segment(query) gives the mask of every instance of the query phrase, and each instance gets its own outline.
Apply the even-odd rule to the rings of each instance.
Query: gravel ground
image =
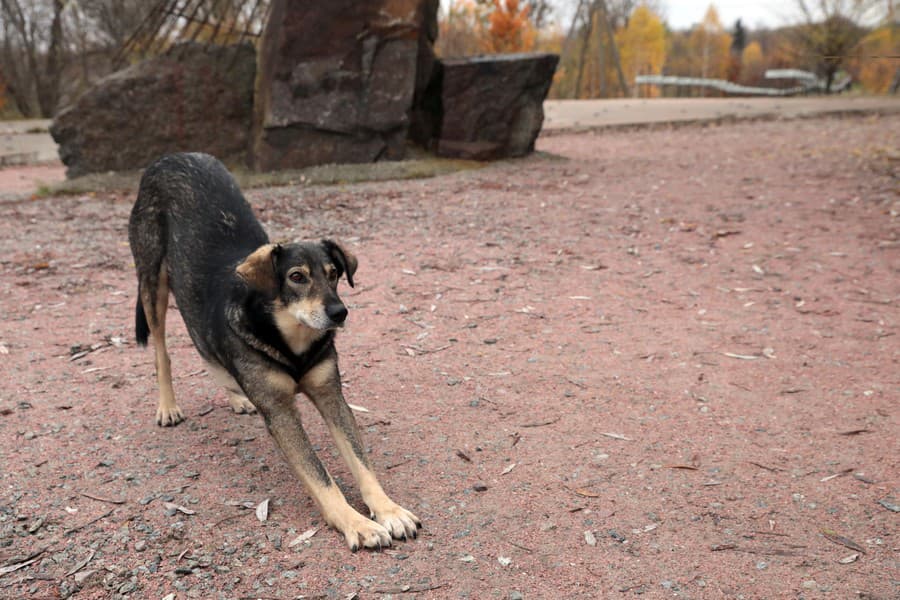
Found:
[[[360,257],[356,289],[342,292],[352,312],[339,342],[348,400],[370,410],[357,416],[387,492],[424,520],[422,536],[384,551],[351,553],[321,519],[255,416],[232,415],[224,395],[208,377],[176,314],[169,323],[176,393],[188,419],[177,428],[156,428],[152,353],[133,344],[134,275],[125,230],[133,195],[96,195],[0,202],[0,598],[523,598],[670,597],[693,598],[895,598],[900,595],[898,365],[900,115],[647,129],[543,137],[536,156],[424,180],[255,190],[247,195],[275,239],[341,237]],[[300,398],[310,436],[355,506],[362,502],[314,410]],[[260,522],[254,508],[269,499],[269,518]]]

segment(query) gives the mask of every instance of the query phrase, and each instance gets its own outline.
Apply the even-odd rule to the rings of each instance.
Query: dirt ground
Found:
[[[233,415],[193,349],[176,312],[169,319],[176,392],[188,419],[176,428],[157,428],[152,353],[133,344],[134,277],[125,229],[133,196],[97,195],[0,202],[0,597],[7,598],[599,598],[896,598],[900,593],[900,429],[898,425],[900,297],[900,115],[743,123],[548,136],[535,156],[424,180],[323,187],[302,186],[254,190],[247,195],[275,239],[340,237],[359,255],[358,287],[342,291],[351,316],[338,341],[348,400],[369,410],[357,416],[387,492],[424,520],[422,536],[381,552],[351,553],[322,520],[270,440],[259,417]],[[310,437],[356,507],[361,498],[313,409],[300,398]],[[268,520],[258,520],[254,508],[268,498]]]

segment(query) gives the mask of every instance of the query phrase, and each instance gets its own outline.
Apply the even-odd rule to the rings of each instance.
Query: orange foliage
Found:
[[[864,38],[858,49],[858,57],[851,61],[849,66],[855,73],[857,79],[867,91],[879,94],[887,93],[898,65],[895,58],[900,50],[900,32],[895,27],[885,26],[874,31]]]
[[[526,6],[520,7],[520,0],[494,0],[494,8],[489,17],[489,25],[482,44],[484,51],[494,53],[506,53],[526,51],[530,50],[534,47],[535,39],[535,29],[529,19],[530,7]]]

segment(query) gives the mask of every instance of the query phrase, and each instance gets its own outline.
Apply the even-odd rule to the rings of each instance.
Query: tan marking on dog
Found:
[[[382,525],[362,515],[349,505],[336,483],[326,487],[317,482],[312,482],[307,488],[320,510],[326,523],[343,534],[349,547],[354,550],[358,547],[378,548],[391,546],[391,533]]]
[[[421,525],[421,521],[416,515],[397,504],[387,496],[373,471],[359,459],[353,451],[351,443],[340,429],[328,422],[329,428],[334,438],[340,454],[347,464],[359,486],[362,497],[365,503],[369,508],[375,521],[387,530],[393,538],[402,539],[413,538],[417,536],[417,530]]]
[[[166,315],[168,306],[169,292],[167,267],[164,261],[160,268],[155,300],[151,302],[150,290],[146,291],[146,297],[142,300],[154,345],[157,380],[159,389],[159,401],[156,416],[157,423],[161,426],[175,426],[184,419],[183,414],[175,401],[171,370],[171,363],[166,344]]]
[[[321,362],[307,372],[304,376],[301,383],[301,387],[306,388],[316,388],[323,387],[333,380],[336,368],[335,362],[330,359]]]
[[[271,253],[276,244],[266,244],[261,246],[247,257],[236,269],[237,274],[241,277],[252,287],[259,290],[273,293],[277,291],[277,282],[272,261]]]
[[[312,314],[311,311],[317,308],[321,311],[321,303],[311,299],[304,299],[287,306],[276,300],[273,313],[275,324],[290,349],[296,354],[300,354],[304,352],[325,333],[325,329],[316,329],[297,319],[298,312],[305,318]]]
[[[297,385],[295,381],[291,376],[284,372],[276,369],[272,369],[267,371],[265,375],[266,382],[273,388],[284,396],[293,397],[297,391]]]
[[[300,272],[306,276],[307,277],[311,277],[311,271],[309,267],[305,265],[300,265],[300,266],[293,268],[288,273],[296,271]]]
[[[229,404],[235,414],[253,414],[257,412],[257,409],[247,397],[241,394],[229,392],[228,397]]]

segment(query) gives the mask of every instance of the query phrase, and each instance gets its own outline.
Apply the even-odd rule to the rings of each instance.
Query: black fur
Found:
[[[239,336],[227,334],[237,327],[243,327],[263,345],[275,349],[277,363],[296,380],[329,354],[333,346],[334,332],[328,332],[306,352],[296,357],[290,350],[277,329],[271,315],[271,303],[275,298],[246,284],[236,272],[236,267],[258,248],[270,240],[229,172],[217,159],[204,153],[166,155],[149,167],[142,177],[137,201],[131,213],[129,233],[138,273],[157,273],[164,260],[168,265],[169,283],[189,333],[199,353],[206,359],[222,366],[240,382],[240,376],[233,359],[248,349]],[[336,243],[327,241],[320,244],[288,244],[277,246],[271,255],[277,281],[282,281],[288,268],[305,257],[332,263],[346,273],[346,260]],[[139,297],[136,313],[136,336],[139,343],[146,344],[149,329]]]
[[[138,345],[143,346],[147,346],[150,331],[143,305],[140,296],[139,292],[136,303],[135,318],[135,335]]]

